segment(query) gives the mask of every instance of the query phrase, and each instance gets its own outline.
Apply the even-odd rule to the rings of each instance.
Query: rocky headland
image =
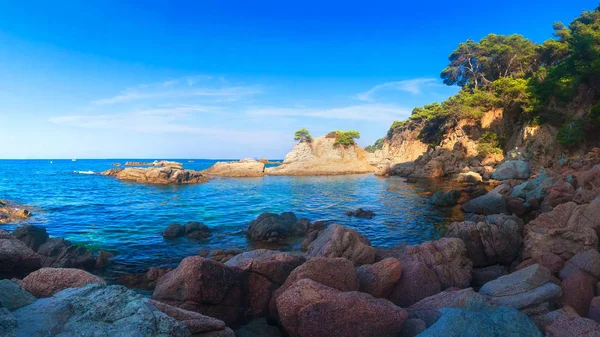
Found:
[[[260,177],[264,176],[265,172],[265,163],[251,159],[243,159],[236,162],[218,162],[206,170],[202,171],[203,174],[216,176],[229,177],[234,177],[238,178],[243,177]]]
[[[32,212],[24,208],[13,205],[9,201],[0,200],[0,224],[21,221],[30,217]]]
[[[169,184],[195,184],[207,182],[211,179],[197,171],[171,167],[162,167],[160,168],[136,168],[112,169],[102,172],[102,175],[115,177],[119,180],[126,181],[130,181],[140,183],[164,185]]]

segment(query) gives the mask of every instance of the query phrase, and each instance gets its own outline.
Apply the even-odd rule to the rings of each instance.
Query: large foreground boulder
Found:
[[[400,280],[402,273],[402,265],[399,260],[392,258],[387,258],[370,265],[362,265],[356,269],[360,285],[360,291],[371,295],[378,298],[387,298],[395,285]]]
[[[372,247],[368,239],[354,230],[335,224],[331,224],[328,228],[321,232],[318,236],[308,247],[306,254],[307,257],[315,257],[319,256],[332,258],[339,257],[343,257],[353,262],[357,265],[374,263],[376,250]]]
[[[177,268],[158,279],[152,298],[158,301],[187,310],[193,311],[222,320],[228,325],[235,325],[243,321],[244,314],[248,307],[248,273],[243,270],[227,266],[215,261],[197,256],[193,256],[184,259]]]
[[[185,327],[172,318],[158,310],[144,297],[122,286],[107,286],[103,284],[96,283],[80,288],[70,288],[57,293],[52,297],[40,299],[29,305],[11,312],[18,323],[17,337],[46,336],[133,336],[187,337],[191,335]]]
[[[553,209],[551,212],[542,214],[537,218],[526,225],[524,229],[524,243],[523,258],[525,259],[548,253],[556,254],[565,260],[569,259],[580,252],[592,249],[597,249],[598,245],[598,237],[597,233],[600,232],[600,200],[588,204],[582,205],[578,205],[573,202],[562,204]]]
[[[600,337],[600,324],[592,320],[579,316],[573,309],[566,307],[561,309],[550,312],[543,316],[541,323],[543,330],[548,337],[570,337],[574,336],[581,337]]]
[[[447,308],[463,308],[467,307],[467,303],[474,298],[478,298],[483,299],[483,297],[477,293],[471,288],[465,289],[449,289],[432,296],[423,299],[407,308],[408,311],[411,318],[417,318],[423,320],[426,324],[426,326],[432,326],[442,315],[440,309]]]
[[[273,292],[283,284],[294,269],[306,261],[302,255],[295,255],[282,252],[262,249],[246,252],[235,256],[226,262],[225,265],[238,268],[248,272],[248,288],[250,307],[247,317],[256,317],[263,316],[268,313],[269,305]]]
[[[512,273],[487,283],[481,287],[479,293],[485,297],[493,304],[510,307],[524,312],[532,316],[547,313],[549,309],[561,295],[561,288],[551,281],[552,277],[551,272],[545,267],[536,264]]]
[[[435,324],[419,335],[421,337],[480,337],[484,336],[495,337],[519,337],[523,336],[536,337],[542,337],[542,333],[538,329],[534,323],[524,314],[512,308],[491,306],[480,300],[470,300],[466,308],[444,308],[440,310],[442,316]]]
[[[105,283],[104,280],[83,270],[70,268],[42,268],[30,274],[23,279],[22,286],[25,290],[37,297],[49,297],[62,290],[69,288],[77,288],[92,283]]]
[[[472,261],[474,267],[483,267],[497,264],[510,265],[518,256],[523,240],[522,234],[524,225],[522,220],[514,216],[500,215],[492,215],[487,217],[485,221],[475,222],[471,221],[457,222],[450,224],[446,233],[446,237],[452,237],[461,239],[465,244],[468,255]]]
[[[358,292],[342,292],[308,279],[304,279],[296,283],[277,298],[277,307],[282,325],[291,337],[328,337],[332,336],[345,337],[353,337],[357,336],[370,337],[393,336],[399,333],[408,315],[405,310],[384,299],[377,299],[367,294]]]
[[[247,229],[248,234],[253,240],[262,241],[276,241],[305,234],[308,227],[308,223],[302,219],[298,219],[292,212],[285,212],[278,215],[273,213],[262,213],[254,220],[250,224]]]

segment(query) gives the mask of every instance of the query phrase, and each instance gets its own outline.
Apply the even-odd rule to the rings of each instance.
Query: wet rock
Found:
[[[5,280],[0,280],[0,307],[6,308],[11,311],[30,304],[34,302],[36,299],[34,296],[25,290],[24,290],[16,283],[12,281],[4,279]]]
[[[533,322],[524,314],[512,308],[491,306],[480,300],[473,300],[468,303],[466,308],[446,308],[440,309],[442,316],[435,324],[418,336],[423,337],[474,336],[489,336],[516,337],[521,336],[542,337],[542,335]]]
[[[528,161],[518,160],[509,160],[499,165],[494,171],[491,176],[492,179],[498,180],[521,179],[528,179],[530,176],[530,170]]]
[[[103,270],[109,266],[110,264],[110,259],[115,257],[115,255],[107,251],[99,250],[96,258],[95,269],[99,270]]]
[[[540,216],[525,226],[524,233],[524,243],[523,258],[525,259],[548,253],[556,254],[565,260],[569,259],[578,253],[584,251],[597,248],[598,244],[598,239],[597,232],[600,231],[600,200],[593,203],[579,206],[572,202],[560,205],[550,212],[541,214]]]
[[[247,315],[251,317],[256,317],[263,316],[268,313],[270,303],[273,292],[283,284],[294,269],[304,263],[305,259],[303,256],[263,249],[258,249],[235,256],[226,262],[225,265],[242,269],[249,273],[248,282],[250,308]]]
[[[226,326],[224,322],[220,320],[194,312],[175,307],[158,301],[150,300],[153,306],[165,314],[181,323],[193,334],[200,334],[203,336],[208,333],[215,332],[225,332]]]
[[[468,256],[473,263],[473,267],[483,267],[497,264],[510,265],[518,256],[520,248],[522,244],[523,221],[514,216],[500,215],[493,215],[487,217],[485,222],[473,222],[469,221],[461,222],[455,222],[449,225],[446,237],[459,238],[464,242]]]
[[[482,295],[493,304],[504,306],[527,312],[528,310],[535,311],[535,314],[541,314],[537,310],[541,307],[549,307],[548,304],[552,304],[561,296],[561,288],[550,281],[552,277],[550,271],[546,268],[536,264],[489,282],[482,286],[479,292]]]
[[[20,278],[31,272],[40,268],[41,266],[41,256],[32,250],[21,241],[19,239],[0,239],[0,278],[9,278],[16,277]]]
[[[372,219],[376,214],[373,211],[369,210],[365,210],[361,208],[359,208],[354,211],[348,211],[347,210],[346,215],[349,216],[360,218]]]
[[[240,250],[232,249],[229,249],[225,250],[214,250],[209,252],[208,257],[210,259],[218,262],[225,263],[233,257],[242,253],[242,251]]]
[[[307,257],[317,257],[319,256],[332,258],[339,257],[343,257],[348,259],[357,265],[373,263],[375,258],[375,250],[371,245],[368,239],[352,229],[346,228],[340,225],[332,224],[319,234],[317,238],[309,245],[306,254]]]
[[[590,304],[594,296],[594,287],[588,276],[580,271],[576,271],[561,282],[562,295],[559,302],[564,306],[567,305],[573,308],[580,316],[587,316]]]
[[[248,307],[247,289],[248,285],[248,272],[237,268],[233,268],[211,260],[197,256],[193,256],[184,259],[177,268],[160,278],[157,282],[152,297],[155,300],[187,310],[193,311],[222,320],[228,325],[238,325],[243,319],[244,313]]]
[[[437,191],[431,196],[429,200],[429,204],[436,206],[453,206],[457,204],[461,196],[461,192],[457,190],[452,190],[448,192]]]
[[[14,230],[12,234],[13,237],[20,240],[24,243],[30,248],[35,251],[39,248],[39,246],[46,242],[49,237],[47,233],[45,228],[43,228],[31,225],[23,225]]]
[[[178,224],[171,224],[162,232],[162,236],[165,238],[174,238],[183,236],[185,232],[185,228],[182,226]]]
[[[371,265],[362,265],[356,269],[360,285],[360,291],[371,295],[378,298],[387,298],[402,275],[402,266],[399,260],[392,258],[387,258]]]
[[[23,279],[22,288],[37,297],[49,297],[62,290],[69,288],[75,288],[84,286],[91,283],[105,283],[104,280],[85,271],[79,269],[65,268],[43,268],[33,272]]]
[[[248,233],[253,240],[264,241],[274,241],[305,234],[307,229],[304,223],[299,221],[293,213],[289,212],[284,212],[279,215],[272,213],[262,213],[261,215],[251,222],[247,229]]]
[[[376,299],[367,294],[358,292],[342,292],[308,279],[304,279],[295,283],[277,298],[277,308],[283,326],[290,336],[306,337],[335,336],[342,337],[346,336],[350,337],[359,336],[369,337],[392,336],[398,334],[408,315],[405,310],[396,306],[384,299]]]
[[[578,253],[566,262],[561,270],[559,275],[561,279],[566,279],[573,273],[579,270],[585,273],[588,277],[593,279],[593,283],[600,281],[600,254],[596,249],[591,249],[586,251]]]
[[[460,290],[453,288],[423,299],[407,308],[408,311],[411,318],[417,318],[423,320],[426,324],[426,326],[432,326],[442,315],[439,309],[446,308],[465,308],[469,300],[477,297],[484,301],[483,297],[470,288]]]
[[[506,202],[504,196],[497,192],[492,191],[486,194],[470,200],[461,206],[462,210],[469,213],[474,213],[487,215],[492,214],[506,213],[507,209]]]
[[[186,223],[185,228],[185,236],[192,239],[206,239],[212,235],[210,228],[202,222],[191,221]]]
[[[42,267],[65,268],[76,268],[89,270],[94,268],[96,261],[92,251],[82,246],[72,245],[69,241],[58,238],[50,238],[37,250],[42,256]]]
[[[29,305],[12,312],[18,323],[18,336],[45,336],[49,335],[80,336],[156,336],[189,337],[189,331],[174,319],[157,310],[149,301],[138,294],[121,286],[108,286],[104,284],[95,283],[79,288],[69,288],[57,293],[52,297],[40,299]]]

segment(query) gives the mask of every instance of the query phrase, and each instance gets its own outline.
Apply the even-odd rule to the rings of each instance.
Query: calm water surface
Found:
[[[184,257],[197,254],[203,250],[236,248],[241,249],[257,248],[255,244],[246,238],[245,229],[250,221],[263,212],[293,211],[297,216],[317,220],[329,220],[354,228],[368,237],[374,246],[391,246],[401,243],[416,244],[438,238],[449,218],[461,217],[455,210],[434,208],[427,204],[427,192],[435,188],[450,188],[443,186],[425,186],[406,183],[403,178],[381,178],[370,175],[323,177],[272,177],[239,179],[219,178],[204,184],[180,186],[157,186],[123,182],[102,175],[73,173],[86,171],[99,172],[111,168],[114,162],[124,163],[125,160],[54,160],[52,164],[47,160],[0,160],[0,199],[6,199],[31,207],[35,215],[26,222],[45,227],[51,236],[62,237],[91,248],[107,250],[116,254],[114,271],[142,272],[153,266],[174,266]],[[184,223],[191,220],[205,222],[213,231],[213,236],[205,242],[185,239],[165,240],[159,233],[171,223]],[[348,217],[343,213],[359,207],[372,210],[378,215],[371,220]],[[180,159],[186,169],[202,170],[213,164],[214,160],[196,160],[192,163]],[[296,240],[270,248],[298,251],[300,241]],[[20,224],[6,224],[2,228],[11,230]]]

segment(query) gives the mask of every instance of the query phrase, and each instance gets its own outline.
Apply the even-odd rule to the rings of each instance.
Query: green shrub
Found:
[[[567,147],[572,147],[582,142],[585,134],[584,130],[583,121],[580,119],[579,119],[565,123],[559,130],[557,136],[558,141],[560,145]]]
[[[590,119],[595,122],[600,122],[600,104],[597,104],[593,106],[590,111],[589,116]]]
[[[297,130],[294,135],[294,140],[300,142],[310,142],[312,141],[312,137],[307,129],[303,128],[298,130]]]
[[[499,138],[497,134],[492,132],[487,131],[479,138],[477,146],[478,153],[483,157],[485,157],[490,154],[502,154],[503,152]]]
[[[359,132],[354,130],[344,131],[337,130],[331,132],[326,135],[326,138],[335,138],[336,140],[333,145],[338,145],[347,146],[354,145],[356,144],[354,140],[354,139],[358,139],[360,138],[360,134]]]
[[[394,121],[388,130],[387,134],[386,136],[388,140],[391,140],[395,132],[403,128],[407,125],[408,121],[401,121],[395,120],[397,121]]]
[[[364,149],[368,152],[372,153],[378,150],[381,150],[383,146],[385,139],[383,138],[378,138],[373,145],[366,146]]]

